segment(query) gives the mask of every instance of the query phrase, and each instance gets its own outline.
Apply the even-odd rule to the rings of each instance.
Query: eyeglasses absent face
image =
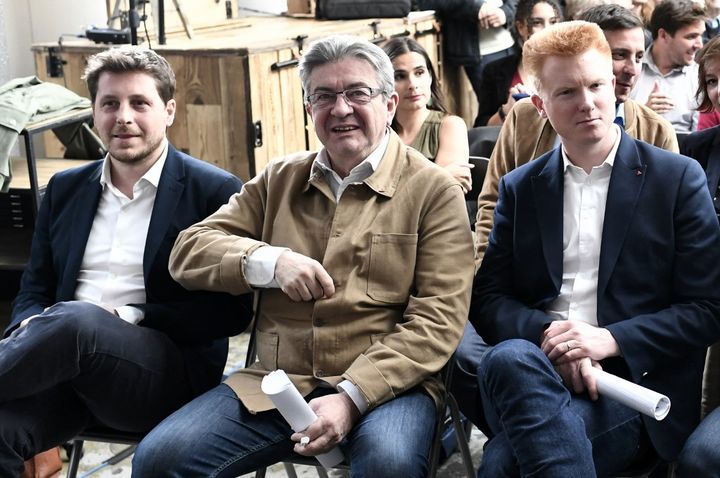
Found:
[[[341,95],[345,102],[349,105],[364,105],[369,103],[373,98],[382,93],[381,89],[363,86],[361,87],[354,87],[335,92],[331,91],[316,91],[315,93],[308,95],[306,99],[307,103],[316,108],[326,108],[336,103],[337,99],[337,95]]]
[[[536,33],[550,26],[560,22],[560,18],[558,16],[546,17],[536,16],[532,16],[527,19],[527,24],[530,34]]]

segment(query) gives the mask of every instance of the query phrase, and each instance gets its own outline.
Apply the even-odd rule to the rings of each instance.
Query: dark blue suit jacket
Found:
[[[720,212],[720,202],[716,197],[720,180],[720,125],[700,131],[695,132],[687,136],[681,146],[681,153],[697,160],[706,172],[707,178],[708,188],[715,201],[716,212]]]
[[[227,356],[227,337],[243,332],[252,317],[250,296],[233,297],[225,294],[186,290],[171,278],[168,271],[169,254],[179,232],[213,213],[241,188],[242,184],[236,177],[214,166],[179,152],[170,145],[158,188],[146,241],[143,262],[146,296],[146,304],[131,304],[144,310],[145,317],[138,325],[163,331],[183,349],[191,382],[198,393],[219,383]],[[102,160],[58,173],[49,182],[39,212],[33,238],[30,260],[23,275],[19,293],[15,300],[10,324],[6,330],[6,336],[24,319],[58,302],[74,300],[78,273],[101,194],[100,178],[103,164]]]
[[[667,419],[659,422],[644,416],[644,422],[656,449],[663,459],[673,459],[698,421],[705,348],[720,337],[720,229],[700,166],[694,161],[633,139],[623,132],[610,180],[602,237],[598,282],[598,324],[613,333],[623,357],[607,359],[602,364],[605,369],[671,397],[672,407]],[[560,292],[563,263],[563,166],[560,148],[556,149],[508,174],[501,180],[493,230],[489,238],[489,246],[475,281],[470,319],[480,335],[491,344],[510,338],[522,338],[538,344],[545,326],[553,320],[543,311]]]

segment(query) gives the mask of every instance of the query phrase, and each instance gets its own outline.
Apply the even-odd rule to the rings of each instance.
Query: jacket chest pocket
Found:
[[[388,303],[403,303],[407,301],[413,284],[418,240],[417,234],[373,234],[371,244],[367,288],[367,295],[375,300]]]

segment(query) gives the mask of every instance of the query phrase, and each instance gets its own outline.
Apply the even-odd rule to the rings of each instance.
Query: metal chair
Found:
[[[70,448],[67,478],[76,478],[79,466],[83,453],[83,447],[85,441],[125,444],[130,445],[87,472],[86,476],[107,466],[111,466],[118,463],[133,454],[138,444],[145,434],[120,431],[105,427],[93,427],[85,430],[72,440]]]

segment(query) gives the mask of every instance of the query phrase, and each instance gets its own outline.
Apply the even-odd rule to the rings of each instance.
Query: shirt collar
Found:
[[[156,188],[158,187],[163,168],[168,154],[168,143],[167,139],[163,139],[163,149],[158,159],[144,175],[140,178],[139,182],[143,179],[154,186]],[[108,153],[105,157],[101,174],[100,182],[103,187],[108,186],[114,188],[110,180],[111,176],[110,169],[110,162],[109,158],[110,154]]]
[[[622,102],[617,104],[616,109],[616,118],[621,118],[622,120],[622,125],[623,127],[626,123],[625,113],[624,102]]]
[[[389,131],[387,128],[384,135],[377,147],[359,164],[354,167],[347,176],[350,177],[356,177],[363,171],[368,172],[361,178],[355,178],[360,181],[372,175],[378,168],[389,143]],[[332,169],[327,153],[327,150],[323,147],[314,160],[311,170],[311,177],[320,172],[332,175],[338,183],[342,183],[343,179]]]
[[[613,123],[612,126],[616,129],[617,135],[614,143],[603,163],[597,166],[592,169],[605,167],[606,164],[612,167],[614,164],[615,159],[619,145],[622,133],[621,134],[621,129],[618,125]],[[563,146],[561,150],[563,161],[563,171],[566,172],[570,166],[577,168],[569,159]]]

